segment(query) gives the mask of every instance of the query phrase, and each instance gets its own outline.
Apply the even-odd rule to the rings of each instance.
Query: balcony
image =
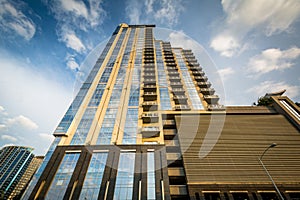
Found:
[[[192,109],[188,106],[190,105],[175,105],[173,108],[173,110],[180,111],[185,111],[190,110]]]
[[[187,61],[189,63],[197,63],[198,62],[197,59],[193,58],[188,58]]]
[[[168,66],[167,67],[167,71],[170,72],[178,72],[178,71],[177,67],[173,66],[174,67]]]
[[[188,65],[191,67],[199,67],[200,66],[199,63],[195,62],[188,62]]]
[[[175,121],[171,119],[169,120],[164,120],[163,123],[163,127],[166,128],[175,128],[176,123],[175,122]]]
[[[152,101],[157,100],[157,93],[155,92],[144,92],[143,96],[144,98],[144,100],[148,101]]]
[[[169,71],[168,74],[168,76],[179,76],[179,73],[176,71]]]
[[[204,100],[209,104],[216,104],[219,100],[219,96],[217,95],[204,95]]]
[[[170,82],[170,86],[173,88],[182,88],[182,86],[183,86],[181,82]]]
[[[156,92],[156,84],[144,84],[143,88],[144,92]]]
[[[177,133],[176,129],[164,129],[163,133],[164,131],[164,137],[167,137],[172,139]]]
[[[143,123],[157,123],[158,121],[158,114],[156,113],[151,112],[147,113],[143,113],[142,116]]]
[[[144,84],[155,84],[156,83],[156,79],[150,79],[152,78],[148,79],[150,78],[146,78],[143,80]]]
[[[146,101],[142,103],[143,111],[156,111],[158,109],[158,105],[156,101]]]
[[[224,111],[225,110],[225,106],[223,105],[215,104],[211,104],[213,105],[208,105],[208,110],[211,111]]]
[[[205,82],[209,79],[205,76],[194,76],[194,79],[199,82]]]
[[[155,72],[155,68],[153,67],[146,67],[145,69],[145,66],[143,70],[145,74],[146,73],[154,73]]]
[[[203,76],[206,74],[204,72],[200,70],[201,71],[192,71],[192,74],[195,76]]]
[[[158,126],[150,126],[146,127],[143,127],[141,130],[141,131],[143,138],[145,138],[158,137],[160,132],[160,131]]]
[[[207,81],[205,82],[198,82],[197,85],[201,88],[207,88],[211,87],[211,83]]]
[[[169,67],[167,66],[174,67],[176,66],[176,63],[174,62],[166,62],[166,66]]]
[[[201,88],[200,91],[203,95],[213,95],[215,92],[216,91],[212,88]]]
[[[164,57],[167,61],[169,59],[174,60],[174,58],[173,54],[165,54]]]
[[[149,72],[143,74],[144,78],[150,78],[155,79],[155,73],[147,73]]]
[[[144,63],[146,64],[153,63],[154,65],[154,59],[144,59]]]
[[[185,94],[185,90],[182,88],[174,88],[173,90],[172,88],[172,93],[175,95],[181,95]]]
[[[176,95],[178,96],[173,96],[173,100],[174,100],[176,104],[186,104],[187,102],[187,97],[184,95]]]
[[[182,79],[178,76],[170,76],[169,79],[171,82],[177,82],[181,80]]]
[[[201,68],[198,64],[198,66],[191,66],[189,69],[192,71],[202,71],[202,66]]]

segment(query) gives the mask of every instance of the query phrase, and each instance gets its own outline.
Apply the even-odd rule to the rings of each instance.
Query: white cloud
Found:
[[[184,10],[183,1],[181,0],[176,1],[168,0],[148,0],[144,1],[132,0],[127,0],[126,3],[126,14],[129,19],[130,24],[151,23],[159,24],[157,23],[159,23],[169,27],[177,23],[180,15]],[[145,10],[147,12],[142,12]]]
[[[231,57],[245,47],[243,41],[249,32],[254,31],[259,32],[263,29],[263,33],[267,36],[283,32],[289,32],[291,26],[300,16],[300,0],[280,0],[272,1],[250,0],[246,1],[240,0],[222,0],[223,9],[226,16],[225,20],[219,27],[220,32],[211,39],[211,46],[215,51],[220,52],[222,56]]]
[[[237,54],[237,49],[241,48],[240,47],[240,45],[236,38],[230,35],[218,35],[218,36],[214,38],[211,42],[210,47],[211,47],[216,51],[220,52],[222,56],[228,57],[232,57],[236,52]]]
[[[5,110],[3,106],[0,106],[0,112],[3,112]]]
[[[26,128],[30,130],[37,129],[38,127],[38,125],[30,119],[29,118],[22,115],[20,115],[18,116],[7,120],[7,125],[10,126],[20,126],[24,128]]]
[[[34,147],[36,152],[40,154],[44,153],[44,148],[50,146],[50,141],[44,140],[32,140],[32,138],[37,138],[39,133],[44,132],[51,133],[57,125],[68,107],[73,96],[73,83],[68,83],[69,79],[64,82],[59,82],[61,76],[60,72],[54,71],[48,66],[37,66],[29,65],[23,60],[17,60],[17,58],[1,52],[0,55],[1,70],[0,77],[1,82],[0,87],[0,93],[1,105],[9,115],[0,115],[0,124],[6,125],[6,128],[1,129],[1,134],[9,135],[18,138],[18,144]],[[41,68],[48,72],[44,73],[38,71]],[[0,147],[5,142],[0,139]]]
[[[258,75],[264,74],[275,70],[283,70],[291,67],[294,65],[293,60],[300,56],[300,48],[296,47],[292,47],[292,48],[285,50],[276,49],[274,48],[265,50],[261,52],[261,54],[255,56],[251,58],[250,58],[249,62],[247,66],[249,72]]]
[[[66,46],[74,50],[79,53],[80,53],[84,52],[86,48],[82,42],[76,35],[74,32],[65,32],[67,33],[63,33],[62,40],[65,42]]]
[[[267,81],[263,81],[265,82],[261,82],[260,84],[248,89],[247,92],[250,93],[254,93],[258,96],[262,96],[266,94],[266,93],[277,92],[281,90],[286,89],[286,91],[285,95],[289,96],[291,98],[295,97],[299,95],[299,91],[300,87],[298,86],[290,85],[282,81],[283,82]]]
[[[0,1],[0,27],[7,32],[9,32],[13,31],[24,38],[24,39],[29,40],[33,37],[36,31],[36,27],[32,20],[28,17],[20,10],[16,4],[7,1],[7,0],[4,0]]]
[[[97,31],[98,26],[102,24],[106,16],[106,12],[102,7],[102,1],[96,0],[90,0],[86,1],[78,0],[57,0],[53,1],[47,1],[46,3],[49,8],[53,14],[58,23],[57,35],[58,35],[60,41],[63,41],[66,45],[68,47],[74,50],[79,53],[83,53],[86,48],[83,42],[78,37],[81,31],[87,32],[92,29]]]
[[[133,0],[128,0],[126,1],[127,5],[125,9],[126,14],[129,19],[129,23],[132,24],[140,24],[141,19],[140,18],[142,17],[142,13],[141,13],[143,5],[142,5],[141,1]]]
[[[72,57],[68,59],[67,62],[67,66],[72,70],[78,70],[79,69],[79,65],[76,61],[75,58]]]
[[[223,80],[225,80],[229,78],[230,76],[231,75],[235,73],[236,72],[232,69],[234,68],[228,67],[227,68],[219,69],[217,72],[222,79]]]
[[[81,16],[85,18],[86,20],[88,17],[88,11],[86,6],[83,1],[67,0],[62,0],[60,1],[62,8],[67,12],[71,12],[75,14],[73,15],[80,16]]]
[[[172,45],[172,47],[180,47],[186,49],[192,49],[194,54],[198,54],[202,53],[204,49],[203,48],[201,45],[194,40],[190,38],[182,31],[172,31],[169,35],[169,37],[165,40],[169,41]],[[163,31],[165,31],[164,29]]]
[[[18,139],[14,137],[9,135],[2,135],[1,138],[3,140],[8,140],[12,142],[16,142],[17,140]]]
[[[39,135],[41,139],[43,139],[49,141],[53,141],[54,137],[53,135],[45,133],[40,133]]]
[[[5,130],[7,127],[5,124],[0,124],[0,131]]]

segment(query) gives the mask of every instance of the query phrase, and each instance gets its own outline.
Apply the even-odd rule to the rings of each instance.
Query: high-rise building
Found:
[[[33,148],[20,146],[5,146],[7,147],[3,147],[0,151],[0,198],[7,199],[13,199],[13,196],[10,195],[15,191],[17,192],[16,187],[24,173],[30,164],[30,163],[34,156],[31,152],[32,152]]]
[[[269,94],[265,97],[272,101],[272,106],[254,106],[224,107],[218,103],[219,99],[192,51],[176,47],[172,47],[170,43],[155,39],[153,35],[154,25],[131,25],[121,24],[115,30],[99,58],[54,133],[55,139],[46,155],[42,164],[28,187],[23,199],[134,199],[220,199],[224,200],[239,199],[278,199],[282,194],[287,200],[300,197],[300,134],[300,110],[293,102],[279,94]]]
[[[17,183],[17,184],[14,189],[9,196],[8,199],[20,199],[30,181],[34,174],[41,164],[44,158],[44,156],[34,156],[24,173],[21,177]]]

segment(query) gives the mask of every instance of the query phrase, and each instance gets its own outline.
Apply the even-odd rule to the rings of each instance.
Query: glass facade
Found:
[[[106,164],[107,157],[108,153],[106,152],[94,152],[91,159],[86,175],[83,186],[81,190],[80,198],[78,198],[82,200],[91,199],[97,199],[98,197],[99,192],[103,175]]]
[[[129,25],[121,24],[113,34],[70,107],[55,131],[56,138],[48,152],[43,163],[33,178],[23,199],[33,199],[37,193],[39,198],[52,199],[63,199],[66,193],[73,194],[72,198],[81,200],[103,198],[109,199],[124,200],[135,198],[152,200],[157,198],[162,199],[169,194],[169,182],[165,180],[167,176],[167,170],[155,170],[169,162],[178,159],[180,155],[179,150],[175,152],[164,152],[172,148],[161,148],[169,142],[174,147],[181,145],[176,138],[176,122],[174,116],[187,111],[188,115],[193,110],[204,109],[199,94],[200,86],[193,81],[195,75],[192,70],[182,52],[187,52],[179,48],[172,48],[170,43],[153,39],[153,25]],[[160,154],[156,159],[154,149],[164,149]],[[53,177],[49,178],[47,174],[43,172],[46,167]],[[76,163],[80,156],[80,163]],[[142,166],[135,169],[136,165]],[[176,180],[176,184],[182,180]],[[132,193],[138,190],[138,194]],[[161,194],[156,192],[162,190]]]
[[[66,153],[55,175],[51,185],[49,189],[45,198],[45,200],[62,199],[63,199],[65,192],[67,188],[72,175],[78,160],[80,153]]]
[[[125,124],[122,143],[125,144],[135,144],[136,142],[137,131],[138,121],[138,112],[140,93],[140,87],[141,71],[142,49],[144,45],[144,29],[139,29],[139,32],[135,51],[136,55],[134,65],[131,81],[130,91],[129,98],[128,107],[127,111]]]
[[[180,68],[183,80],[187,89],[188,96],[190,97],[191,102],[194,109],[204,109],[200,98],[194,83],[189,72],[182,54],[181,49],[175,49],[173,50],[176,56],[176,59]]]
[[[134,169],[135,159],[135,153],[133,152],[122,152],[120,153],[118,169],[116,180],[114,195],[113,199],[116,200],[130,200],[132,199],[133,191]]]
[[[148,152],[147,155],[147,199],[150,200],[154,200],[156,199],[155,192],[155,156],[154,151],[152,152]]]
[[[32,178],[32,179],[29,184],[23,196],[23,199],[28,199],[29,197],[29,196],[34,188],[34,187],[37,183],[37,182],[45,168],[49,161],[56,147],[60,141],[61,139],[61,137],[55,137],[55,138],[47,152],[41,165]]]
[[[120,102],[120,98],[122,94],[127,68],[133,42],[135,31],[133,28],[130,32],[129,38],[126,45],[125,52],[123,56],[121,64],[113,90],[105,116],[98,137],[96,144],[110,144],[112,133],[114,129],[115,123],[119,123],[117,122],[116,121],[116,117],[119,110]]]

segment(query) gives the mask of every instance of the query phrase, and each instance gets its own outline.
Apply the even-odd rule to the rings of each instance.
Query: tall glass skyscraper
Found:
[[[214,173],[207,171],[206,159],[220,139],[222,128],[227,126],[225,119],[225,107],[218,103],[219,99],[194,55],[192,51],[179,48],[173,48],[170,43],[155,39],[153,35],[154,25],[134,25],[120,24],[113,33],[110,39],[74,100],[54,132],[55,139],[45,157],[44,161],[31,182],[25,194],[22,199],[136,199],[176,199],[203,198],[211,191],[220,190],[210,188],[204,184],[215,184],[214,179],[205,179],[205,173],[208,177]],[[254,110],[251,115],[262,113],[266,115],[271,113],[266,110]],[[233,115],[243,111],[229,108],[228,112]],[[213,163],[217,158],[222,159],[221,154],[216,157],[207,159]],[[206,193],[197,187],[202,184],[206,189]],[[206,198],[215,199],[215,192]],[[203,162],[197,163],[199,155]],[[255,169],[261,170],[258,162]],[[231,124],[235,128],[240,128],[236,125]],[[201,173],[198,169],[205,169]],[[231,151],[225,148],[225,152]]]
[[[34,156],[31,152],[33,151],[33,148],[20,146],[5,146],[0,151],[0,199],[12,199],[19,194],[24,187],[20,186],[16,187],[19,182],[24,182],[24,180],[21,180],[23,175],[27,169],[31,162]]]

